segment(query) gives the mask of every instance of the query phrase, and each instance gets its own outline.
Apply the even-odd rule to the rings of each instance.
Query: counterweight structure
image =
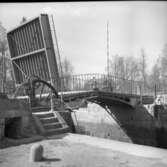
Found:
[[[33,19],[29,21],[24,23],[8,32],[7,36],[9,47],[12,63],[14,72],[14,76],[16,85],[18,85],[24,82],[30,76],[34,75],[39,77],[43,80],[52,83],[54,87],[58,90],[60,89],[60,79],[58,70],[58,66],[56,58],[56,53],[54,52],[54,48],[51,30],[49,22],[49,18],[47,14],[41,14],[40,16]]]

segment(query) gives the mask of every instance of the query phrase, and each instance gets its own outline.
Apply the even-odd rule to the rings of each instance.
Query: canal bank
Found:
[[[166,143],[163,139],[166,135],[166,130],[158,127],[157,121],[147,108],[147,107],[140,105],[133,108],[123,105],[101,105],[93,103],[88,103],[87,107],[75,110],[72,114],[73,121],[75,125],[76,133],[82,134],[115,140],[131,143],[153,146],[158,147],[162,147],[166,148]]]

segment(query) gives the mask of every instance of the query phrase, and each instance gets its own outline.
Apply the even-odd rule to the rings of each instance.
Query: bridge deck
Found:
[[[58,94],[63,96],[64,97],[77,96],[88,95],[97,94],[97,93],[109,96],[123,97],[127,98],[125,97],[129,98],[133,97],[136,98],[140,98],[141,96],[136,94],[132,94],[120,93],[111,92],[101,91],[95,91],[91,90],[93,91],[89,90],[91,91],[73,91],[63,92],[59,92]],[[145,95],[141,97],[144,97],[142,98],[148,97],[152,97],[154,96]]]
[[[82,91],[80,92],[70,92],[62,93],[63,100],[65,101],[74,100],[78,98],[86,98],[90,99],[92,97],[94,99],[102,100],[102,99],[106,100],[110,100],[110,102],[116,101],[120,103],[120,102],[123,103],[127,104],[132,105],[132,100],[134,101],[135,99],[135,104],[139,103],[142,98],[142,104],[152,104],[154,100],[153,96],[142,96],[142,97],[139,95],[130,94],[116,93],[112,92],[96,91]]]
[[[60,92],[58,93],[60,97],[61,95],[62,97],[65,102],[72,101],[77,100],[75,99],[80,99],[84,98],[90,100],[94,99],[95,100],[99,100],[103,101],[104,100],[108,100],[112,103],[115,102],[127,104],[132,106],[140,102],[141,98],[143,104],[152,104],[154,100],[153,96],[142,96],[142,97],[139,95],[129,94],[117,93],[113,92],[97,91],[94,90],[90,91],[78,91]],[[28,98],[28,96],[19,96],[18,99],[24,99]],[[42,97],[44,97],[48,96],[49,93],[45,93],[47,94],[42,94]],[[39,96],[40,95],[37,95],[37,99]],[[133,103],[135,104],[132,104]]]

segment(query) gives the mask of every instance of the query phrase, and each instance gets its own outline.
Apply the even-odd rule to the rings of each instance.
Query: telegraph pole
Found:
[[[107,84],[109,87],[109,21],[107,21]]]

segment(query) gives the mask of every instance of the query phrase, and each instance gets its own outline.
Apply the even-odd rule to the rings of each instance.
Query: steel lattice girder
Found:
[[[51,81],[51,78],[54,78],[54,85],[57,90],[59,90],[60,86],[59,84],[60,82],[56,57],[54,50],[54,48],[51,30],[49,22],[49,18],[47,14],[41,14],[40,16],[32,19],[18,26],[7,33],[7,36],[9,47],[12,63],[14,72],[14,76],[16,84],[20,84],[26,80],[26,77],[33,75],[39,76],[42,79],[46,81]]]

